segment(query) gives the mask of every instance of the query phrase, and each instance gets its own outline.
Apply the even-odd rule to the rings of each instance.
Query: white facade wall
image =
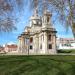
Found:
[[[29,54],[55,54],[56,52],[56,33],[53,29],[55,28],[52,28],[51,23],[51,14],[47,13],[45,13],[41,18],[40,20],[40,17],[36,15],[35,17],[35,15],[31,17],[31,19],[30,23],[31,21],[30,25],[31,23],[30,27],[31,25],[30,32],[28,31],[30,33],[28,34],[30,39],[30,37],[33,37],[33,42],[31,43],[29,42],[27,51],[29,51]],[[24,49],[25,44],[25,40],[24,39],[26,38],[26,34],[24,38],[23,37],[22,35],[21,38],[19,45],[20,47],[18,48],[21,48],[21,51],[24,52],[25,48]],[[48,40],[48,35],[51,34],[51,41]],[[51,44],[52,45],[52,49],[49,49],[48,45]],[[30,49],[30,46],[32,46],[32,49]],[[26,29],[26,33],[27,31],[28,29]],[[48,20],[49,18],[49,22]]]
[[[63,49],[61,50],[65,49],[69,50],[70,49],[75,49],[75,42],[74,44],[75,40],[73,42],[73,38],[71,42],[70,38],[62,38],[62,40],[59,39],[61,38],[57,38],[57,48],[58,50]],[[65,39],[67,40],[64,40]]]

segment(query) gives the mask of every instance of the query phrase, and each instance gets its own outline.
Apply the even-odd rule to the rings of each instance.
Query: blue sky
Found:
[[[16,21],[17,30],[13,31],[9,33],[0,33],[0,44],[5,44],[11,42],[18,43],[18,41],[17,37],[23,32],[26,25],[28,25],[29,19],[32,14],[31,13],[29,10],[25,10],[24,12],[23,10],[23,13],[19,15],[18,14],[18,19],[19,19],[17,23]],[[71,38],[73,38],[72,32],[70,28],[69,29],[67,33],[65,28],[64,30],[64,27],[62,25],[61,26],[59,22],[55,22],[57,23],[53,26],[56,28],[57,32],[57,37]]]

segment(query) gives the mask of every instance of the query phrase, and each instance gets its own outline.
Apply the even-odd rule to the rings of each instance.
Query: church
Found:
[[[37,10],[35,10],[34,15],[33,15],[30,17],[29,26],[26,26],[23,33],[22,34],[18,36],[18,51],[19,53],[23,53],[27,55],[38,55],[45,54],[43,55],[47,54],[45,55],[49,54],[47,55],[52,54],[56,54],[57,53],[56,46],[56,35],[57,31],[56,30],[53,26],[51,20],[52,14],[48,11],[47,10],[45,11],[44,12],[42,16],[39,16],[37,12]]]

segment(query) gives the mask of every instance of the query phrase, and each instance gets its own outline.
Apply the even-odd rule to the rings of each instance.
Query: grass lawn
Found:
[[[65,56],[60,55],[56,56],[58,55],[51,56],[53,55],[50,55],[46,56],[48,55],[44,56],[45,55],[39,56],[26,56],[22,55],[24,56],[0,56],[0,75],[75,75],[75,56],[67,56],[63,55]]]
[[[75,54],[75,49],[61,49],[63,50],[58,50],[58,53],[63,53],[66,54],[64,53],[71,54]]]

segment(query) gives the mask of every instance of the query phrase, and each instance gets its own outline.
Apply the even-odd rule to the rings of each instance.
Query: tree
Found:
[[[15,15],[17,14],[14,12],[18,11],[19,13],[21,9],[22,11],[23,5],[23,0],[0,0],[0,33],[1,31],[4,32],[2,31],[6,32],[11,31],[15,29],[16,29],[16,25],[15,22],[17,18]]]
[[[63,26],[64,24],[66,28],[70,27],[72,30],[74,36],[75,38],[75,0],[31,0],[33,1],[29,3],[32,4],[32,5],[34,9],[37,8],[39,9],[37,10],[43,13],[43,11],[47,10],[47,9],[51,11],[52,13],[55,12],[57,13],[57,18],[61,21],[58,21],[62,23]],[[55,19],[56,21],[56,18]]]
[[[57,17],[60,21],[58,22],[61,22],[64,26],[65,24],[65,28],[71,27],[74,37],[75,35],[75,0],[0,0],[0,31],[9,31],[15,29],[16,25],[15,27],[15,21],[16,17],[14,16],[14,18],[12,14],[14,13],[15,16],[14,10],[15,11],[18,10],[16,11],[21,12],[23,9],[24,5],[30,7],[31,10],[38,9],[38,13],[43,13],[46,9],[50,10],[53,14],[53,12],[57,13]],[[56,18],[55,16],[55,20],[56,22]],[[9,21],[9,25],[8,23]]]

